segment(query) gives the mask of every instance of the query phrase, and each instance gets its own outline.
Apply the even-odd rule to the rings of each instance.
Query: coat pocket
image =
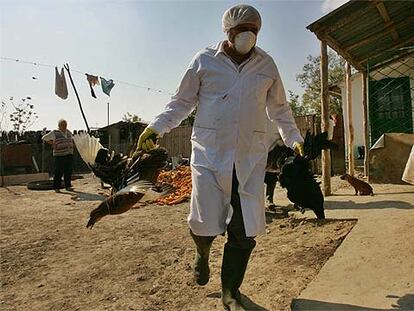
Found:
[[[193,126],[193,131],[191,136],[192,148],[193,152],[191,160],[192,164],[199,164],[208,166],[213,164],[215,160],[217,152],[216,129],[214,128],[210,128],[197,126]]]
[[[254,159],[256,163],[266,164],[267,160],[267,151],[266,142],[265,140],[266,136],[265,132],[255,130],[254,132],[253,130],[253,137],[251,145],[250,153]]]

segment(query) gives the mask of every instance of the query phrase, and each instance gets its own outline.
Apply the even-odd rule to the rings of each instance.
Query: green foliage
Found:
[[[127,113],[123,115],[122,120],[122,121],[132,123],[141,122],[143,121],[142,118],[141,118],[136,115],[129,112],[127,112]]]
[[[299,97],[299,95],[295,94],[290,90],[288,90],[289,99],[288,100],[290,106],[292,110],[294,116],[302,116],[308,114],[305,107],[301,104]]]
[[[181,122],[180,126],[193,126],[195,118],[195,116],[197,109],[194,109],[186,119],[185,119]]]
[[[316,57],[309,55],[307,58],[308,62],[302,67],[302,72],[296,76],[296,79],[305,90],[300,101],[299,96],[290,91],[289,92],[289,102],[296,117],[299,115],[313,114],[320,115],[321,111],[321,91],[320,68],[320,56]],[[328,68],[329,75],[328,80],[328,85],[336,85],[345,79],[345,63],[344,59],[329,49],[328,56],[329,61]],[[336,97],[330,96],[329,102],[330,113],[342,114],[341,99]]]

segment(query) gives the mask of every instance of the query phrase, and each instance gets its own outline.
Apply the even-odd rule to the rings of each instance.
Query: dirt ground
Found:
[[[0,187],[0,208],[1,216],[0,247],[1,279],[0,310],[223,310],[220,298],[220,266],[225,237],[219,236],[214,243],[211,255],[211,281],[206,287],[199,287],[194,284],[191,271],[194,255],[194,248],[188,233],[186,219],[189,203],[172,206],[161,206],[149,205],[118,216],[110,216],[97,223],[92,231],[85,228],[90,211],[97,206],[106,190],[101,190],[98,180],[88,175],[74,182],[75,192],[30,191],[23,186]],[[250,300],[255,310],[289,310],[292,298],[297,297],[333,253],[355,224],[356,220],[329,220],[318,222],[311,213],[306,220],[297,212],[290,212],[288,218],[280,219],[269,213],[267,229],[268,234],[257,238],[257,245],[253,253],[241,290]],[[341,181],[336,179],[333,188],[342,186]]]

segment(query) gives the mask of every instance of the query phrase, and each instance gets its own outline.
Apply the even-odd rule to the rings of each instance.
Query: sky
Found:
[[[110,108],[110,124],[119,121],[125,113],[130,112],[149,122],[162,111],[177,87],[185,70],[195,53],[226,38],[221,29],[221,18],[226,9],[241,1],[170,1],[76,0],[0,0],[0,100],[6,103],[7,115],[13,111],[8,98],[13,97],[15,102],[29,96],[36,112],[39,117],[31,129],[56,128],[59,118],[67,119],[69,129],[86,129],[75,94],[67,76],[69,95],[65,101],[54,94],[55,66],[62,68],[63,64],[68,63],[90,127],[99,127],[107,125],[107,102]],[[300,73],[308,55],[319,55],[320,47],[316,36],[305,27],[345,2],[345,0],[303,1],[244,1],[258,9],[262,17],[262,29],[259,34],[257,45],[273,57],[279,69],[286,91],[291,90],[298,94],[304,93],[296,79],[296,75]],[[116,81],[109,97],[103,93],[100,86],[95,86],[96,99],[91,96],[84,72]],[[11,129],[12,123],[5,118],[0,125],[2,130]],[[23,63],[23,61],[33,62],[37,65]]]

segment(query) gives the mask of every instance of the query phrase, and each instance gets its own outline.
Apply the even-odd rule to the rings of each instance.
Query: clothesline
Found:
[[[163,90],[150,87],[144,86],[129,82],[118,80],[112,80],[115,82],[126,85],[143,89],[145,89],[149,91],[160,93],[164,93],[170,95],[174,95],[172,94],[174,93]],[[0,60],[8,61],[12,61],[25,64],[31,64],[31,65],[47,67],[54,68],[55,66],[48,64],[41,63],[39,62],[27,61],[19,59],[4,57],[0,57]],[[78,70],[72,69],[71,70],[72,72],[76,72],[76,73],[84,75],[86,73]]]

